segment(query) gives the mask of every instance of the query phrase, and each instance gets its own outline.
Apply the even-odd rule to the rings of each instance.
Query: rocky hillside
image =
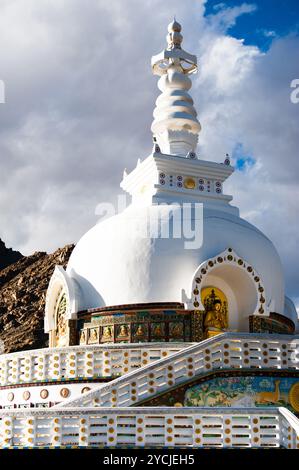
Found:
[[[63,248],[58,250],[52,254],[48,254],[43,252],[37,252],[30,256],[22,257],[16,262],[5,268],[0,271],[0,338],[3,342],[4,348],[4,352],[10,352],[28,349],[33,349],[47,346],[48,337],[43,332],[44,309],[46,292],[50,278],[56,265],[61,265],[65,267],[75,245],[68,245]]]
[[[3,241],[0,238],[0,270],[4,269],[5,268],[11,264],[16,262],[22,258],[23,256],[22,254],[18,252],[8,248],[7,249]]]

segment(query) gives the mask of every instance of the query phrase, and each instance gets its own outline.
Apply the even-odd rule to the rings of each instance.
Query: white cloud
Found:
[[[277,36],[276,32],[272,30],[263,29],[258,31],[258,32],[262,33],[265,37],[269,38],[273,38]]]
[[[227,31],[241,14],[254,13],[255,5],[246,3],[234,8],[219,7],[213,16],[204,19],[204,1],[188,0],[115,0],[108,2],[101,0],[55,0],[51,2],[44,0],[11,0],[1,2],[0,29],[0,78],[5,81],[7,103],[0,106],[0,193],[1,237],[10,245],[26,253],[36,250],[52,250],[68,242],[75,241],[96,221],[94,210],[99,201],[115,200],[124,167],[133,168],[138,157],[145,158],[151,149],[150,124],[157,94],[156,78],[151,75],[150,57],[164,48],[167,24],[175,14],[183,26],[184,47],[200,57],[200,73],[194,82],[193,93],[203,130],[200,137],[199,154],[206,159],[222,161],[226,152],[232,153],[237,143],[257,162],[243,173],[235,172],[226,188],[244,214],[273,240],[281,254],[286,273],[287,291],[292,297],[298,297],[298,202],[297,176],[299,172],[298,146],[298,122],[299,106],[290,102],[290,81],[299,77],[298,37],[276,38],[266,53],[228,35]]]
[[[257,10],[257,6],[254,4],[250,4],[245,2],[240,5],[231,7],[229,7],[224,3],[220,3],[214,6],[215,13],[210,15],[206,17],[210,27],[214,29],[218,32],[222,32],[224,33],[233,26],[235,25],[238,18],[243,15],[253,13]]]

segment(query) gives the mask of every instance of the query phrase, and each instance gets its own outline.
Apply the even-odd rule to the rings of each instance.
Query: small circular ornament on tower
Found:
[[[190,177],[189,177],[184,180],[184,187],[187,189],[191,189],[191,190],[195,189],[196,185],[196,183],[194,179]]]

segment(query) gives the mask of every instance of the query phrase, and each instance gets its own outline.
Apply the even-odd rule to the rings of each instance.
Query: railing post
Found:
[[[146,417],[145,415],[141,416],[142,415],[137,415],[135,419],[135,427],[136,431],[135,438],[135,445],[138,447],[144,447],[145,445],[145,441],[146,437],[145,432],[146,427],[145,424]]]
[[[36,417],[28,417],[30,418],[26,419],[26,423],[23,430],[23,435],[22,440],[24,444],[24,446],[29,447],[33,447],[36,445],[35,438],[36,440],[35,431],[35,423]]]
[[[51,445],[55,447],[59,447],[61,445],[62,435],[61,436],[62,430],[62,418],[58,417],[56,417],[52,420],[51,433]]]
[[[250,447],[259,447],[260,445],[260,420],[258,416],[252,415],[250,421]]]
[[[108,377],[111,376],[111,356],[108,350],[104,352],[103,369],[103,375],[104,377]]]
[[[33,381],[37,379],[37,376],[35,368],[35,361],[37,361],[37,356],[31,355],[27,355],[24,362],[24,381],[27,383]]]
[[[77,359],[75,354],[71,352],[69,352],[67,356],[66,363],[66,373],[67,377],[73,378],[77,376]]]
[[[79,419],[79,440],[78,445],[81,446],[85,447],[88,446],[89,442],[90,430],[89,420],[87,416],[86,417]]]
[[[202,447],[202,419],[201,415],[197,415],[193,416],[193,447]]]
[[[117,445],[117,416],[111,415],[107,415],[109,416],[105,416],[106,420],[106,430],[107,442],[107,446],[110,447]]]
[[[5,448],[9,447],[13,445],[13,432],[14,424],[13,422],[14,418],[9,416],[4,416],[0,421],[0,429],[1,447]]]
[[[223,424],[222,431],[223,435],[222,436],[223,442],[223,446],[224,448],[233,447],[232,438],[232,416],[228,415],[224,415],[226,416],[223,416]]]

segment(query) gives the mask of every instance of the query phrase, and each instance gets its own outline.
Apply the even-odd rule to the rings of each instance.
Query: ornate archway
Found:
[[[253,315],[261,317],[265,317],[269,316],[268,300],[266,297],[265,288],[262,279],[254,267],[236,253],[232,248],[228,248],[223,252],[214,257],[207,260],[198,267],[193,277],[190,299],[187,306],[203,313],[207,313],[206,311],[207,307],[202,300],[202,290],[208,288],[216,290],[217,288],[227,299],[227,328],[222,328],[223,330],[238,331],[248,331],[249,327],[249,322],[248,318]],[[216,310],[213,317],[217,318]]]
[[[77,316],[77,303],[73,281],[62,267],[56,266],[48,287],[46,298],[45,316],[44,327],[46,333],[49,333],[49,347],[61,347],[73,344],[73,338],[75,330],[76,330],[75,323]]]

